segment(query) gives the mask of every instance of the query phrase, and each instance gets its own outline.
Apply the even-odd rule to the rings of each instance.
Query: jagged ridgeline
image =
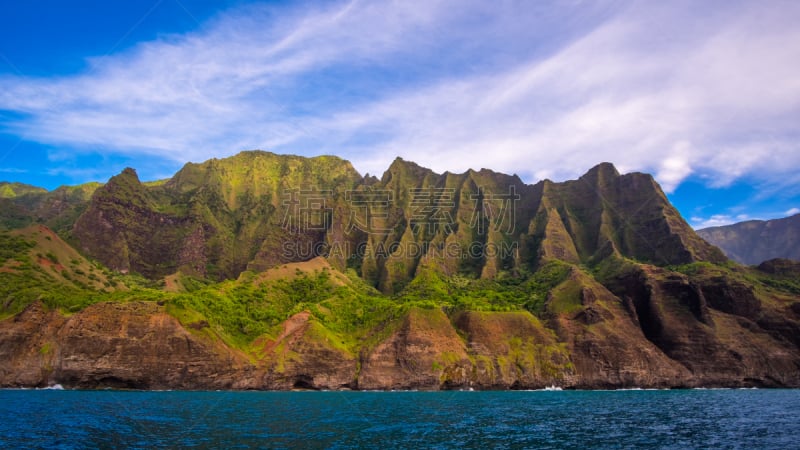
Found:
[[[298,262],[324,255],[336,269],[354,268],[368,283],[387,293],[398,292],[420,272],[429,268],[450,275],[485,278],[534,270],[549,259],[592,264],[614,254],[661,265],[725,260],[722,254],[693,233],[648,174],[619,175],[610,164],[600,164],[578,180],[564,183],[543,182],[528,186],[518,178],[486,170],[439,174],[397,158],[380,180],[360,176],[348,162],[335,157],[304,158],[260,152],[246,152],[230,158],[187,165],[170,180],[150,186],[141,183],[132,169],[125,170],[96,191],[86,211],[76,220],[72,236],[80,249],[115,270],[136,272],[155,279],[177,271],[218,280],[236,277],[245,270],[261,271],[288,262]]]
[[[611,164],[600,164],[575,181],[526,184],[516,176],[486,170],[439,174],[398,157],[380,178],[360,175],[349,162],[333,156],[307,158],[254,151],[185,166],[169,180],[142,183],[131,168],[104,183],[46,190],[18,184],[0,184],[0,298],[0,386],[36,386],[54,382],[76,387],[287,389],[490,388],[680,386],[800,386],[800,269],[789,260],[755,269],[734,264],[687,225],[649,174],[619,174]]]

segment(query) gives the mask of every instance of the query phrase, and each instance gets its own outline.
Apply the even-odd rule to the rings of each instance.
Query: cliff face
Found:
[[[519,178],[486,170],[439,174],[398,158],[380,179],[360,177],[345,160],[323,157],[311,159],[250,152],[226,159],[188,165],[166,183],[144,185],[130,168],[97,189],[70,230],[81,251],[106,265],[90,262],[43,225],[0,234],[0,386],[43,386],[55,383],[79,388],[210,389],[534,389],[553,385],[569,388],[733,386],[800,386],[800,288],[797,264],[784,260],[769,261],[756,269],[735,265],[691,230],[648,174],[620,174],[609,164],[598,165],[578,180],[525,185]]]
[[[178,268],[176,249],[180,248],[183,236],[187,234],[193,225],[189,219],[158,211],[154,194],[141,184],[134,169],[127,169],[120,174],[111,178],[107,184],[96,191],[88,208],[77,220],[72,234],[80,244],[80,250],[98,259],[111,269],[125,273],[134,272],[152,277],[173,272]]]
[[[699,318],[682,306],[691,299],[692,288],[682,280],[663,279],[657,272],[631,274],[619,280],[621,289],[644,289],[650,291],[638,306],[622,301],[601,286],[591,284],[578,291],[574,309],[553,314],[545,324],[527,312],[460,312],[450,317],[439,309],[411,309],[390,328],[383,339],[355,354],[330,339],[330,333],[306,311],[286,320],[278,337],[260,341],[256,359],[224,345],[203,322],[184,327],[160,306],[148,302],[96,304],[68,318],[35,302],[14,318],[0,322],[0,387],[41,387],[58,383],[70,388],[200,389],[501,389],[538,389],[553,385],[568,388],[591,389],[601,388],[725,386],[800,387],[799,315],[768,313],[756,320],[709,309],[705,318]]]
[[[276,390],[297,389],[351,389],[356,387],[357,360],[347,349],[328,338],[323,326],[319,322],[311,320],[310,312],[305,311],[294,315],[281,325],[279,335],[274,339],[267,339],[262,344],[263,364],[267,369],[259,388]]]
[[[768,260],[778,258],[800,260],[800,213],[790,217],[765,221],[748,221],[726,226],[714,227],[698,230],[697,234],[707,241],[723,250],[728,257],[742,264],[755,265]]]
[[[791,309],[792,303],[775,302],[776,297],[759,299],[752,287],[734,279],[719,276],[715,269],[705,269],[693,277],[689,277],[645,264],[607,281],[611,288],[631,305],[632,317],[639,325],[645,337],[670,359],[681,363],[691,374],[691,385],[738,386],[752,384],[760,386],[796,385],[798,377],[797,341],[798,317]]]
[[[9,387],[47,386],[56,383],[75,388],[98,388],[103,387],[149,389],[242,389],[259,387],[257,377],[247,359],[216,341],[188,331],[155,303],[103,303],[94,305],[68,318],[46,308],[40,303],[34,303],[12,319],[2,322],[0,333],[1,350],[4,363],[0,371],[0,384]]]

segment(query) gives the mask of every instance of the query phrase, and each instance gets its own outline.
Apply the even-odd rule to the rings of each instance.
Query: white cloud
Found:
[[[708,217],[692,216],[689,221],[691,225],[694,229],[700,229],[728,225],[736,223],[754,220],[769,220],[778,219],[798,214],[800,214],[800,208],[792,208],[783,212],[778,212],[774,211],[758,213],[756,217],[746,214],[715,214]],[[738,208],[729,208],[730,211]]]
[[[306,128],[314,122],[293,117],[287,110],[296,90],[304,89],[295,79],[340,61],[357,64],[401,50],[400,45],[416,41],[406,33],[422,22],[442,15],[437,2],[429,2],[424,10],[402,3],[387,5],[358,5],[354,2],[326,10],[308,11],[249,7],[219,18],[205,29],[192,34],[143,43],[127,53],[91,60],[92,71],[82,75],[53,79],[36,79],[17,77],[1,79],[0,108],[26,113],[30,118],[10,123],[10,128],[25,138],[50,143],[104,148],[129,153],[145,152],[180,159],[202,159],[251,147],[275,147],[295,141],[304,135],[313,134]]]
[[[652,171],[668,193],[694,172],[722,187],[745,175],[764,180],[791,175],[800,165],[797,122],[800,117],[800,6],[789,1],[760,4],[671,2],[597,5],[594,9],[560,3],[531,7],[529,2],[487,6],[481,2],[351,2],[323,10],[252,7],[227,13],[194,33],[144,43],[129,52],[93,60],[90,73],[56,79],[0,78],[0,108],[26,113],[26,118],[5,125],[23,137],[47,143],[135,154],[163,155],[176,160],[200,160],[253,147],[308,154],[334,153],[352,160],[358,169],[380,174],[397,154],[440,171],[483,167],[517,173],[531,182],[540,177],[563,179],[576,176],[600,161],[612,161],[622,169]],[[715,216],[700,222],[730,220],[728,216]]]
[[[742,221],[742,220],[726,214],[717,214],[707,218],[695,217],[690,218],[693,229],[699,229],[729,225]]]

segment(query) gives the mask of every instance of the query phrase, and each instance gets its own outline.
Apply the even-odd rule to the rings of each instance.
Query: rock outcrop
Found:
[[[534,316],[527,312],[461,312],[456,315],[453,321],[456,328],[465,338],[469,356],[473,364],[467,386],[472,387],[496,389],[538,389],[555,385],[562,386],[575,377],[575,371],[565,344],[559,343],[556,335],[548,329]]]
[[[267,370],[260,388],[276,390],[301,389],[351,389],[356,387],[356,375],[357,361],[341,343],[335,342],[336,336],[328,334],[323,326],[310,318],[309,312],[302,312],[292,316],[283,324],[281,333],[273,340],[267,340],[263,344],[263,355]]]
[[[450,323],[448,317],[440,310],[430,310],[412,309],[401,322],[398,328],[373,348],[364,350],[358,384],[360,389],[438,389],[446,382],[451,385],[462,386],[468,383],[469,378],[466,369],[469,364],[464,344]]]

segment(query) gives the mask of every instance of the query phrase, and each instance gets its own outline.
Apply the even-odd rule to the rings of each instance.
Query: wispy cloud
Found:
[[[800,208],[798,208],[794,207],[786,211],[785,214],[786,216],[790,216],[798,214],[800,214]]]
[[[51,79],[0,77],[0,108],[23,113],[1,125],[26,139],[81,149],[164,156],[176,160],[200,160],[253,147],[306,154],[333,153],[351,159],[361,171],[381,172],[397,154],[441,171],[485,167],[517,173],[528,180],[575,177],[599,161],[613,161],[623,170],[652,171],[668,192],[693,173],[720,187],[746,175],[760,181],[793,176],[800,163],[800,77],[800,4],[776,1],[769,5],[737,2],[595,3],[591,8],[579,2],[508,2],[501,5],[446,0],[427,2],[340,2],[323,8],[251,6],[226,13],[193,33],[145,43],[123,53],[93,60],[87,74]]]
[[[695,229],[699,229],[729,225],[740,222],[751,220],[760,220],[745,214],[736,215],[720,214],[716,214],[707,218],[697,217],[692,217],[691,220],[692,227]]]
[[[0,173],[26,173],[29,171],[26,169],[16,168],[12,167],[0,167]]]

